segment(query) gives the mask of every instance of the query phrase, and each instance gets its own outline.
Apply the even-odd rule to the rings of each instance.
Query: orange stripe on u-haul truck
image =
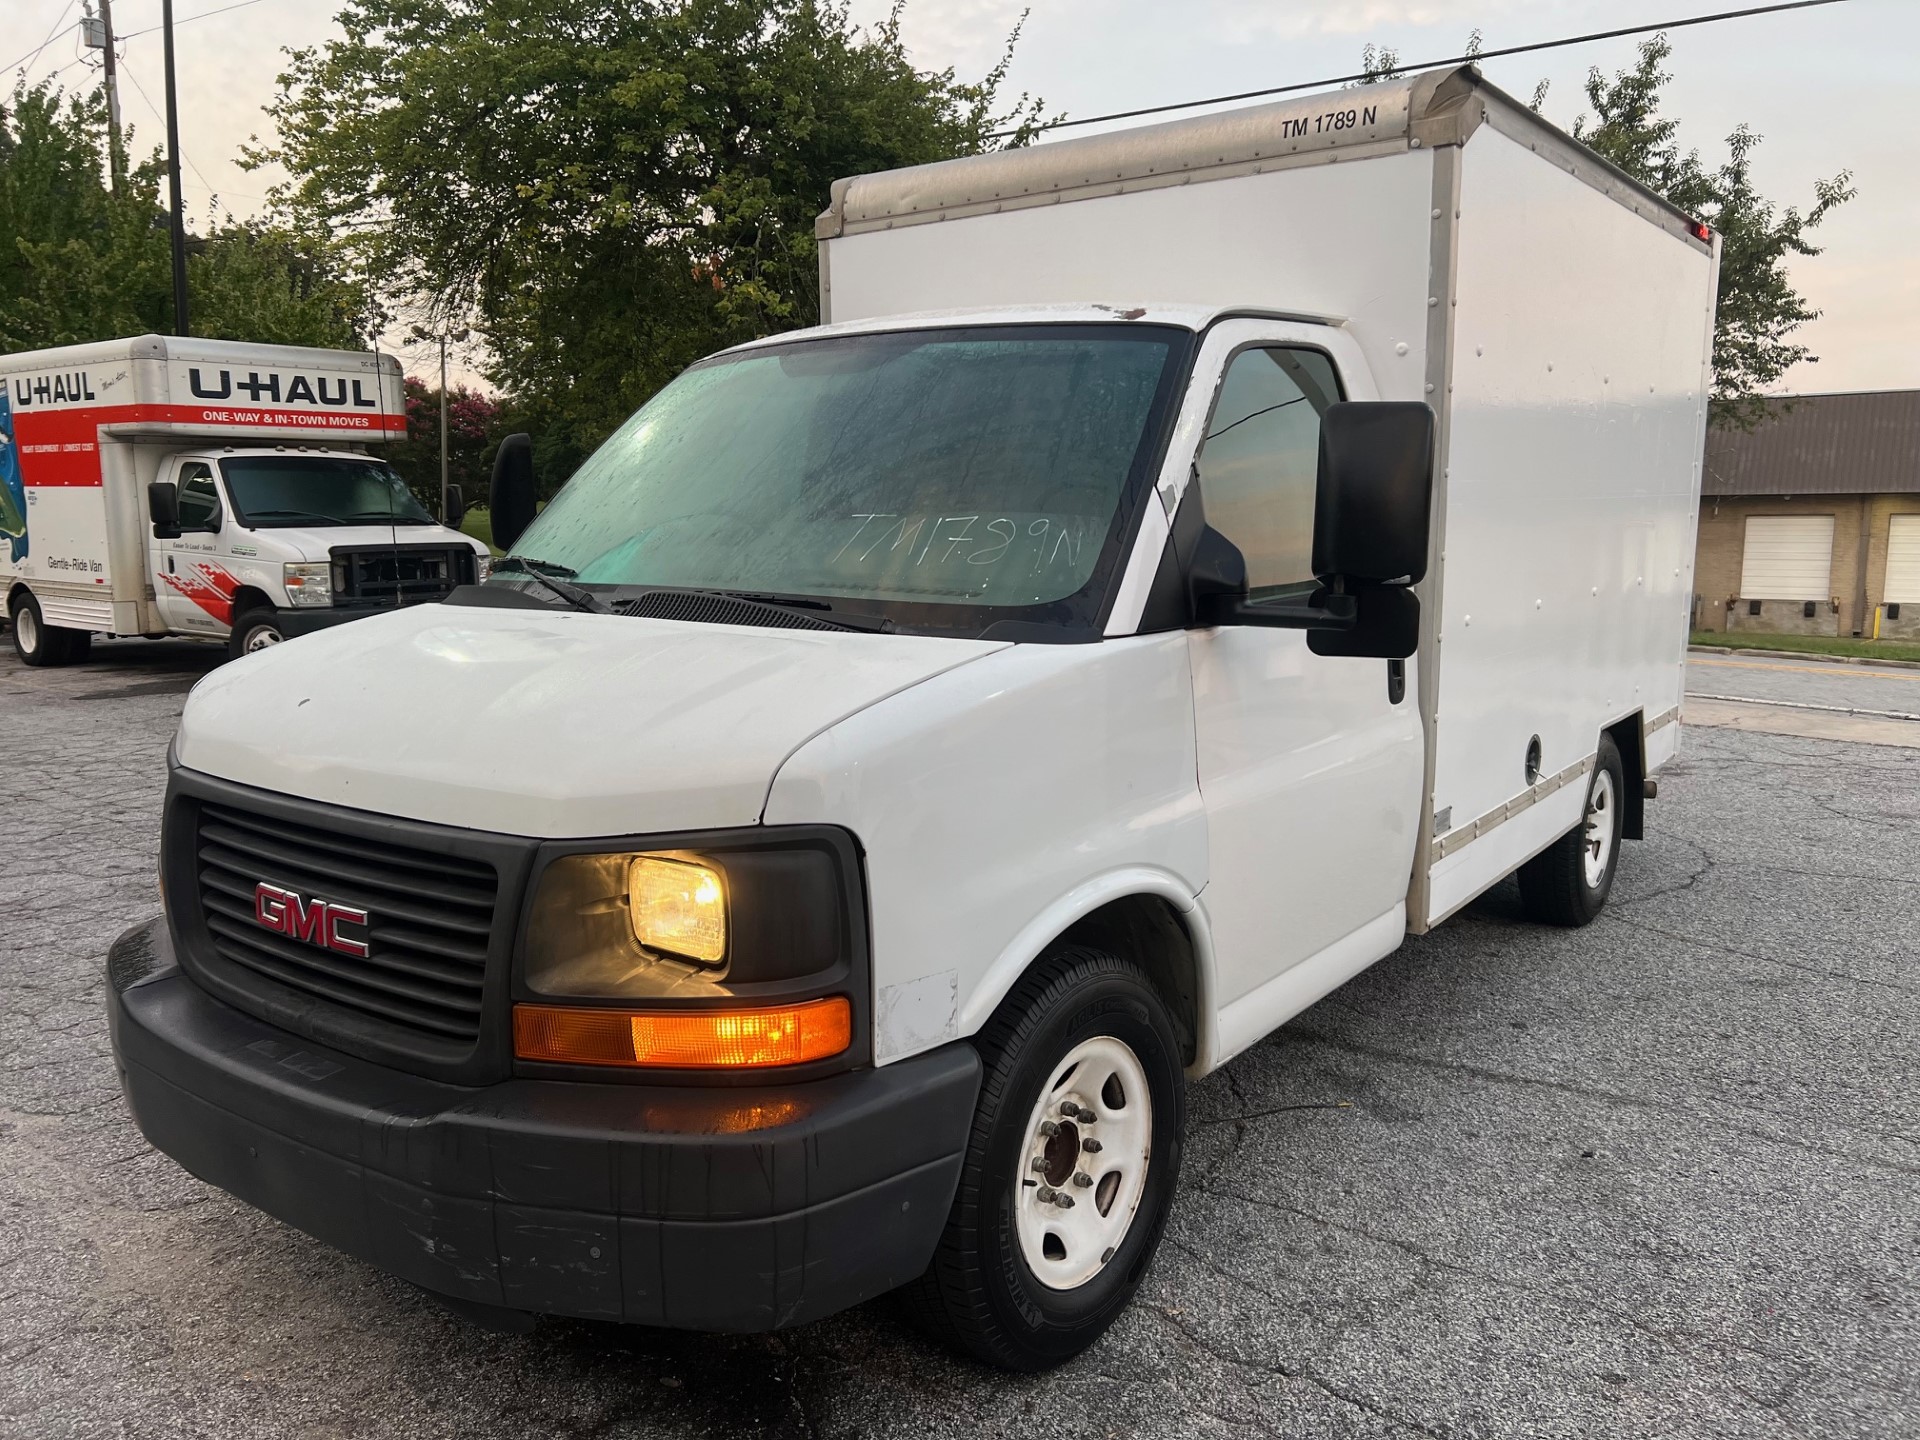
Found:
[[[404,433],[406,422],[404,415],[384,413],[345,413],[334,409],[139,404],[15,410],[13,422],[24,484],[30,487],[100,487],[99,432],[101,426],[131,424],[175,424],[210,430],[243,433],[249,431],[286,431],[333,440]]]

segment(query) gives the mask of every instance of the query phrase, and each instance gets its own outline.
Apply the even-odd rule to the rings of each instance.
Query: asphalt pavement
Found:
[[[1135,1306],[1091,1353],[1051,1376],[1013,1378],[952,1358],[913,1335],[886,1301],[784,1336],[713,1337],[556,1322],[520,1338],[474,1330],[414,1291],[202,1186],[142,1143],[119,1099],[102,1024],[102,958],[115,933],[155,911],[154,852],[164,753],[187,687],[219,657],[181,642],[104,644],[85,668],[29,673],[0,658],[0,970],[11,986],[0,1006],[0,1436],[39,1437],[1082,1437],[1913,1437],[1920,1427],[1920,750],[1692,726],[1601,921],[1573,933],[1525,924],[1510,884],[1361,976],[1192,1091],[1188,1164],[1166,1242]],[[1732,673],[1694,661],[1693,687],[1724,694]],[[1823,685],[1754,671],[1758,685]]]

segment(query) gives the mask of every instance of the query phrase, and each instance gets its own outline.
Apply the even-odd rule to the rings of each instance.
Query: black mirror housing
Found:
[[[443,523],[450,528],[459,528],[467,510],[461,485],[449,484],[445,490]]]
[[[1324,413],[1321,431],[1312,557],[1313,573],[1324,580],[1341,579],[1352,589],[1356,584],[1417,583],[1425,576],[1428,560],[1436,421],[1431,407],[1423,402],[1374,402],[1336,402]]]
[[[490,491],[490,513],[494,544],[502,550],[509,550],[532,522],[537,508],[531,436],[522,433],[508,436],[502,440],[494,462]]]
[[[172,481],[153,481],[147,486],[148,508],[155,539],[177,539],[180,535],[177,486]]]
[[[1421,609],[1419,600],[1408,587],[1392,585],[1359,585],[1342,598],[1323,590],[1313,595],[1311,604],[1323,605],[1345,597],[1356,609],[1353,626],[1345,630],[1315,629],[1307,635],[1309,650],[1316,655],[1401,660],[1411,657],[1418,651]]]

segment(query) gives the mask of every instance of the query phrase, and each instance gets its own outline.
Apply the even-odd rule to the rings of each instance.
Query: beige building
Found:
[[[1920,390],[1807,395],[1773,403],[1770,415],[1750,432],[1712,429],[1707,440],[1695,576],[1695,628],[1703,630],[1920,639]]]

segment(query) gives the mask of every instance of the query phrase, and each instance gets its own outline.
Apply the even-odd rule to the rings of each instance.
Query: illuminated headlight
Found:
[[[475,583],[485,583],[490,577],[492,570],[492,561],[489,555],[476,553],[475,560]]]
[[[284,583],[290,607],[322,607],[332,605],[332,568],[329,562],[314,563],[289,563],[284,566]]]
[[[634,938],[643,948],[715,965],[725,958],[727,938],[725,883],[719,871],[711,866],[680,860],[643,855],[635,857],[629,870],[627,892],[630,921]]]

